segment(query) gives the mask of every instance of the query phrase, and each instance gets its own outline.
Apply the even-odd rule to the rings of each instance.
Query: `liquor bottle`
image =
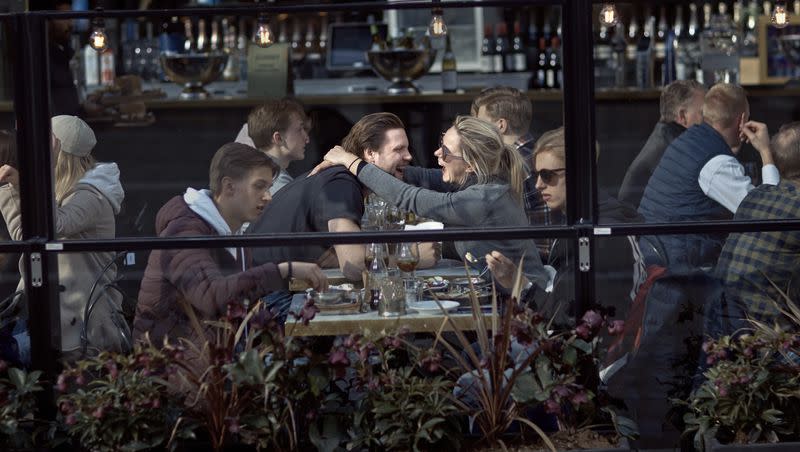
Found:
[[[207,42],[206,39],[206,23],[205,19],[200,18],[198,21],[197,47],[198,52],[204,52],[207,50],[206,47]]]
[[[654,83],[659,86],[664,86],[665,82],[664,72],[664,68],[666,56],[666,40],[668,32],[668,27],[666,19],[666,9],[663,5],[660,10],[657,30],[655,35],[654,50],[654,61],[653,66],[654,70],[653,77]]]
[[[313,22],[309,21],[305,38],[304,46],[307,59],[313,63],[318,63],[321,59],[321,55],[318,41],[316,38],[315,33],[314,26]]]
[[[249,40],[246,33],[247,25],[245,18],[240,18],[239,23],[239,28],[236,42],[239,61],[239,80],[247,80],[248,74],[248,63],[247,61]]]
[[[633,70],[633,74],[630,79],[634,83],[636,79],[635,73],[637,54],[637,49],[640,36],[640,29],[635,12],[632,15],[630,24],[628,28],[626,39],[626,59],[629,66]]]
[[[681,5],[676,6],[676,17],[673,29],[675,39],[673,44],[674,48],[675,68],[675,76],[676,80],[687,80],[688,69],[690,62],[687,57],[687,49],[684,48],[684,45],[688,31],[684,26],[683,17],[683,9]]]
[[[88,44],[86,44],[83,49],[83,63],[85,82],[86,87],[96,86],[100,84],[100,57],[98,52]]]
[[[763,13],[765,16],[770,17],[772,12],[772,2],[768,1],[764,1],[762,5]]]
[[[372,38],[371,51],[381,51],[386,50],[386,44],[384,40],[379,33],[378,25],[374,23],[370,25],[371,36]]]
[[[381,289],[388,279],[388,273],[387,264],[388,256],[385,247],[380,244],[370,244],[365,260],[369,261],[366,267],[365,296],[369,301],[369,305],[372,310],[378,310],[380,304],[381,294]]]
[[[239,67],[240,61],[238,51],[236,26],[230,23],[229,22],[228,18],[223,18],[222,22],[223,44],[223,49],[229,56],[222,75],[223,80],[228,81],[238,81],[240,76],[240,71]]]
[[[109,86],[114,84],[115,76],[115,59],[113,47],[109,45],[100,54],[100,83],[105,86]]]
[[[614,74],[610,67],[610,61],[612,57],[611,43],[609,30],[606,26],[601,24],[595,39],[593,60],[594,58],[594,74],[596,87],[609,87],[613,84]]]
[[[615,28],[611,42],[612,57],[611,64],[614,74],[614,86],[617,88],[623,88],[627,86],[627,72],[626,43],[625,39],[626,35],[625,26],[621,21]]]
[[[494,64],[494,47],[492,37],[492,29],[491,25],[486,25],[484,28],[484,35],[481,48],[481,71],[484,73],[495,73]]]
[[[556,35],[551,38],[551,43],[548,58],[549,65],[547,73],[547,84],[548,88],[558,89],[561,88],[563,81],[562,74],[561,57],[560,38]]]
[[[703,30],[704,30],[708,29],[711,19],[711,17],[713,9],[711,2],[706,1],[703,5]]]
[[[743,0],[735,0],[733,4],[733,20],[737,27],[740,33],[744,30],[745,26],[743,19]]]
[[[441,69],[442,87],[443,92],[453,92],[457,91],[458,85],[456,59],[453,51],[452,51],[450,34],[447,34],[445,40],[446,41],[445,52],[443,56]]]
[[[303,42],[301,36],[301,24],[299,19],[295,18],[293,24],[291,43],[291,51],[290,53],[293,66],[298,66],[305,56]]]
[[[757,25],[759,13],[759,7],[756,0],[751,0],[748,5],[744,14],[744,21],[742,47],[742,56],[751,57],[757,56],[758,52],[758,40]]]
[[[636,68],[636,75],[637,87],[641,89],[648,89],[654,87],[653,78],[653,35],[655,31],[654,17],[650,17],[646,22],[643,33],[637,45]]]
[[[278,42],[281,43],[287,43],[288,41],[287,26],[287,20],[280,20],[279,25]]]
[[[496,72],[510,72],[513,67],[513,58],[509,54],[509,44],[507,34],[507,27],[505,22],[499,22],[496,27],[495,52],[495,68]]]
[[[538,61],[536,67],[536,75],[537,83],[539,88],[547,88],[548,52],[548,41],[546,37],[550,35],[550,25],[545,22],[544,29],[544,33],[539,38]]]
[[[665,57],[662,69],[662,86],[666,86],[676,80],[676,44],[677,40],[674,30],[667,31],[665,42]]]
[[[800,0],[795,0],[793,3],[793,11],[795,15],[800,14]]]
[[[195,41],[193,36],[193,32],[192,23],[190,18],[186,18],[183,23],[184,25],[184,44],[183,48],[186,53],[191,53],[195,48]]]
[[[320,52],[324,61],[326,57],[327,48],[328,32],[328,19],[327,15],[323,15],[321,19],[320,31],[319,42]]]
[[[536,81],[536,71],[538,60],[538,28],[535,22],[535,18],[531,16],[531,21],[528,28],[528,37],[526,50],[527,66],[533,73],[530,81],[529,88],[533,89],[538,88]]]
[[[703,74],[699,64],[700,54],[700,32],[698,14],[698,9],[696,4],[690,2],[690,18],[687,33],[686,43],[682,46],[689,60],[687,70],[687,77],[690,77],[694,70],[694,79],[703,84]]]
[[[209,42],[211,51],[216,51],[220,50],[220,44],[221,40],[220,37],[219,22],[216,20],[212,20],[211,25],[211,34]]]
[[[727,16],[728,14],[728,5],[724,2],[720,2],[718,5],[718,14],[722,15],[723,16]]]
[[[513,70],[516,72],[524,72],[528,70],[527,61],[527,57],[525,52],[521,30],[520,22],[516,21],[514,24],[514,35],[512,43],[511,52],[513,56]]]

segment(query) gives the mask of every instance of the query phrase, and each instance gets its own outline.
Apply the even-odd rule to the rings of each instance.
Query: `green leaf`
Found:
[[[550,360],[543,356],[541,356],[536,359],[535,368],[536,366],[536,374],[543,390],[548,390],[553,383],[551,371],[551,365]]]
[[[25,380],[26,380],[24,371],[17,368],[10,368],[8,371],[9,378],[11,382],[18,390],[22,390],[25,384]]]
[[[518,403],[528,403],[533,400],[539,401],[540,402],[545,400],[549,397],[544,392],[536,379],[532,373],[528,371],[519,375],[516,379],[512,388],[511,395],[514,401]]]
[[[582,351],[587,354],[591,354],[592,352],[592,345],[589,343],[581,339],[577,338],[570,344],[574,347]]]

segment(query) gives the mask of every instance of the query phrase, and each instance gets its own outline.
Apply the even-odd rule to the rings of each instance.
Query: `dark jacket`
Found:
[[[641,150],[631,164],[626,173],[618,194],[619,200],[632,206],[638,208],[648,182],[669,144],[687,129],[675,122],[658,122]]]
[[[630,296],[634,281],[634,261],[631,243],[632,238],[627,236],[616,236],[595,239],[594,261],[596,273],[596,290],[597,298],[594,302],[603,306],[616,308],[615,319],[623,319],[632,300]],[[552,266],[557,272],[552,293],[542,296],[539,309],[547,319],[555,315],[556,323],[569,326],[574,323],[575,310],[574,295],[576,250],[571,240],[556,239],[549,255],[548,265]],[[634,208],[601,191],[598,195],[599,222],[605,224],[633,223],[644,221]]]
[[[708,124],[704,123],[690,128],[672,143],[665,152],[647,186],[638,210],[648,223],[668,223],[692,221],[731,219],[732,215],[725,207],[705,194],[699,185],[698,178],[703,167],[713,158],[720,155],[733,156],[731,149],[720,134]],[[662,235],[657,237],[665,254],[662,265],[669,267],[673,272],[713,265],[716,261],[725,239],[725,234],[687,234],[685,235]]]
[[[142,338],[145,332],[149,332],[151,338],[157,345],[165,335],[172,340],[183,337],[201,347],[206,340],[197,336],[179,300],[187,301],[194,310],[199,321],[217,320],[226,313],[227,302],[247,297],[253,301],[273,290],[286,288],[276,264],[269,263],[242,271],[242,265],[224,248],[205,249],[154,250],[150,255],[140,289],[134,324],[134,336],[137,340]],[[192,211],[181,196],[176,196],[166,203],[156,215],[156,231],[160,237],[193,236],[215,236],[219,235],[213,227]]]

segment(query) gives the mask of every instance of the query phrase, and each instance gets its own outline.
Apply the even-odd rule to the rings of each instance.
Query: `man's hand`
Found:
[[[517,270],[517,265],[498,251],[493,251],[486,255],[485,258],[489,269],[496,282],[506,289],[512,289]],[[528,283],[527,279],[523,274],[522,281],[523,285]]]
[[[301,262],[296,262],[292,261],[292,277],[301,280],[307,281],[311,287],[318,291],[323,291],[327,289],[328,285],[327,278],[322,271],[319,266],[313,263]],[[287,276],[284,270],[285,267],[288,271],[288,266],[285,262],[279,265],[279,269],[283,277]]]
[[[754,121],[747,121],[742,128],[742,134],[745,141],[750,143],[761,155],[763,164],[773,164],[770,146],[770,138],[766,124]]]
[[[9,165],[3,165],[0,169],[0,182],[5,183],[9,183],[15,188],[19,188],[19,174],[17,169]]]
[[[418,245],[419,251],[419,259],[418,268],[420,269],[433,267],[441,257],[441,250],[438,242],[425,242]]]
[[[310,172],[309,176],[313,175],[326,168],[336,165],[342,165],[347,167],[353,163],[358,157],[346,151],[340,146],[336,146],[328,152],[323,158],[323,162],[318,165]],[[347,168],[351,170],[353,168]]]

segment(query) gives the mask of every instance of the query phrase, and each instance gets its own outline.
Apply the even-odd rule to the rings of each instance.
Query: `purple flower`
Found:
[[[313,320],[316,315],[319,311],[319,308],[314,305],[313,300],[308,301],[300,311],[300,319],[303,325],[307,326],[311,320]]]
[[[230,320],[243,319],[246,314],[246,310],[243,304],[239,301],[235,300],[232,300],[227,303],[227,310],[226,317]]]
[[[438,371],[440,367],[442,358],[440,353],[435,350],[429,354],[419,361],[419,366],[431,373],[434,373]]]
[[[554,387],[553,393],[557,395],[557,396],[561,398],[565,398],[569,396],[571,393],[570,389],[565,386],[561,385]]]
[[[63,373],[58,376],[57,380],[56,389],[61,392],[66,392],[67,388],[67,377],[65,373]]]
[[[702,348],[703,352],[708,354],[712,350],[714,346],[714,342],[710,340],[703,343]]]
[[[717,387],[719,396],[723,397],[727,397],[729,393],[728,387],[723,385]]]
[[[76,415],[74,414],[69,414],[65,419],[65,424],[69,426],[76,424],[77,420]]]
[[[549,399],[545,401],[544,405],[546,413],[551,414],[558,415],[561,413],[561,409],[560,405],[557,401],[550,399]]]
[[[599,328],[602,324],[603,320],[602,316],[594,310],[589,310],[582,316],[582,321],[586,323],[590,328],[595,329]]]
[[[105,413],[105,408],[102,406],[96,408],[92,414],[93,417],[97,419],[102,419]]]
[[[512,336],[516,338],[519,343],[523,345],[530,345],[533,341],[533,335],[528,325],[521,321],[514,319],[516,320],[512,320],[510,327]]]
[[[611,323],[608,327],[608,331],[610,335],[618,335],[623,333],[624,332],[625,322],[622,320],[615,320],[611,322]]]

